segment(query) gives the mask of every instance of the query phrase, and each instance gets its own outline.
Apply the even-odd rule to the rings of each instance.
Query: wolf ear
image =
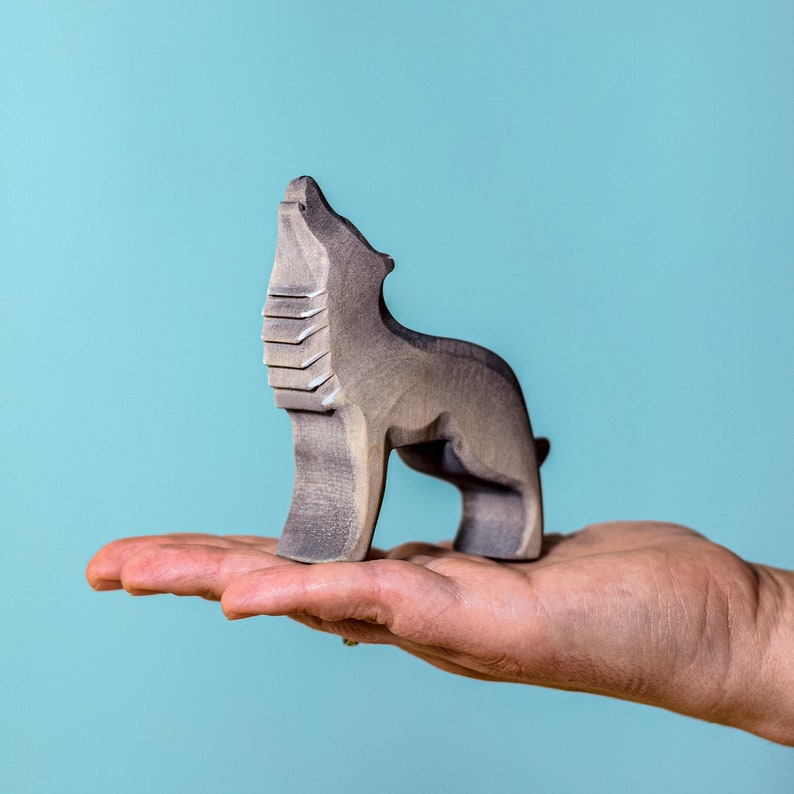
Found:
[[[534,444],[538,468],[546,459],[550,451],[550,440],[544,437],[539,437],[534,439]]]

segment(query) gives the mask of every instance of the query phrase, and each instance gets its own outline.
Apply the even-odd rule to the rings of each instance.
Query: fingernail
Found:
[[[92,588],[96,591],[104,591],[120,589],[121,587],[120,582],[112,580],[97,579],[89,583]]]

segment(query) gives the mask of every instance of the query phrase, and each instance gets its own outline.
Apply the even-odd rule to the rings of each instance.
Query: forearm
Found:
[[[778,743],[794,746],[794,572],[754,564],[759,580],[759,596],[755,638],[751,637],[746,643],[740,640],[738,652],[742,657],[740,685],[734,695],[736,725]]]

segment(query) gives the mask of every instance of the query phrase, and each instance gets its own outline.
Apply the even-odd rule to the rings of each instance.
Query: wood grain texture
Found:
[[[468,342],[425,335],[403,327],[388,312],[382,294],[382,283],[395,264],[389,256],[375,251],[351,223],[332,211],[313,178],[303,176],[291,182],[280,205],[277,249],[263,313],[264,359],[277,406],[286,409],[292,422],[295,459],[295,481],[290,511],[278,545],[278,555],[306,562],[364,560],[370,547],[384,491],[388,458],[393,448],[411,468],[456,484],[462,495],[462,518],[454,544],[461,551],[499,559],[533,559],[540,553],[543,525],[539,468],[550,447],[545,439],[534,440],[519,383],[508,365],[491,351]]]

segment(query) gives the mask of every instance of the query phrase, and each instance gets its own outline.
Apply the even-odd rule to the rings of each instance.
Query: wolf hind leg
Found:
[[[369,551],[382,499],[385,482],[387,457],[383,451],[383,443],[370,443],[370,435],[362,414],[354,410],[320,413],[290,410],[295,458],[295,475],[291,507],[277,547],[277,555],[304,562],[355,561],[364,559]]]
[[[539,556],[542,542],[543,522],[539,482],[536,469],[533,483],[532,471],[527,472],[527,481],[521,482],[497,475],[479,462],[464,445],[461,456],[455,453],[451,441],[441,440],[399,448],[398,453],[405,463],[418,471],[450,482],[459,488],[462,498],[462,516],[454,544],[455,550],[497,559],[533,559]],[[546,441],[546,449],[538,452],[537,458],[545,458],[548,445]]]
[[[509,488],[467,486],[461,488],[463,505],[461,522],[454,543],[455,550],[490,558],[507,560],[534,559],[539,556],[542,542],[542,522],[538,520],[540,515],[539,504],[535,504],[532,495]]]

